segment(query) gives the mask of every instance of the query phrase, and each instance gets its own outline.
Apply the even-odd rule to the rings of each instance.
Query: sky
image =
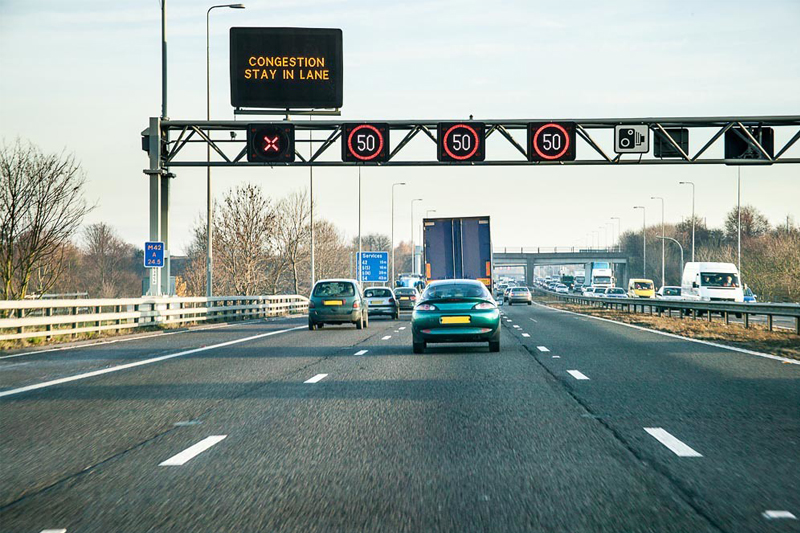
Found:
[[[211,118],[233,120],[228,77],[228,33],[231,26],[281,26],[342,28],[344,44],[344,120],[504,118],[525,119],[698,116],[800,115],[800,1],[567,2],[442,0],[393,2],[318,0],[246,0],[246,10],[218,9],[211,13]],[[141,151],[140,133],[161,109],[160,0],[0,0],[0,139],[7,144],[18,138],[33,142],[47,152],[73,152],[87,173],[87,198],[97,206],[84,222],[109,222],[127,242],[143,243],[148,237],[147,155]],[[736,205],[736,167],[671,165],[667,166],[459,167],[365,168],[362,173],[362,232],[391,232],[391,183],[407,182],[396,190],[395,237],[409,239],[411,198],[425,199],[416,205],[416,225],[429,209],[432,216],[491,216],[494,247],[586,246],[592,231],[604,245],[611,217],[620,217],[621,230],[641,228],[642,214],[632,206],[645,205],[648,224],[660,222],[660,204],[649,197],[664,197],[666,223],[674,223],[691,214],[691,189],[677,182],[695,181],[697,212],[711,226],[721,226],[726,212]],[[168,108],[172,119],[205,119],[205,14],[210,2],[168,0]],[[795,164],[742,169],[742,203],[755,205],[774,224],[785,223],[787,215],[800,224],[800,169]],[[357,169],[352,168],[315,168],[314,189],[317,215],[332,221],[350,238],[358,233]],[[171,210],[171,254],[182,254],[206,204],[205,169],[174,168]],[[214,198],[243,182],[258,183],[274,200],[309,186],[308,169],[294,168],[214,169]],[[435,157],[435,147],[422,139],[408,148],[427,157]],[[776,134],[776,147],[789,138]],[[694,152],[702,141],[692,139]]]

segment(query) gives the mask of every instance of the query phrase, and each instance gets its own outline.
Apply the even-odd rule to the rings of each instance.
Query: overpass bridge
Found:
[[[588,263],[599,261],[606,261],[611,263],[619,286],[627,286],[629,277],[628,266],[630,257],[627,253],[611,248],[548,247],[503,247],[493,249],[493,266],[525,266],[526,285],[533,285],[534,270],[536,266],[571,265],[582,265],[588,270]]]

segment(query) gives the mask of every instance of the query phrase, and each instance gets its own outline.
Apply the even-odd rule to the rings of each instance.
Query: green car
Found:
[[[412,319],[413,349],[414,353],[423,353],[428,343],[474,342],[488,342],[490,352],[500,352],[500,313],[494,300],[484,284],[478,281],[461,279],[436,281],[428,285],[413,310]]]
[[[360,287],[356,280],[342,279],[320,280],[313,286],[308,305],[308,330],[320,329],[324,324],[333,324],[352,323],[359,329],[368,327],[368,305],[362,295]]]

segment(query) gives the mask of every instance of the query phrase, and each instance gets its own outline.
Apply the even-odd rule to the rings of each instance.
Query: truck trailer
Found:
[[[492,251],[490,225],[490,216],[481,217],[433,218],[423,220],[424,233],[423,244],[425,275],[428,282],[449,279],[472,279],[483,282],[488,289],[492,291]]]

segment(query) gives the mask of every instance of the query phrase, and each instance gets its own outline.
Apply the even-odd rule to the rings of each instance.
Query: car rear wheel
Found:
[[[532,305],[532,303],[530,300],[528,303],[527,301],[527,305],[530,305],[528,306]]]
[[[426,347],[426,343],[424,342],[413,342],[413,352],[416,354],[423,354],[425,351]]]
[[[368,328],[369,324],[369,316],[367,315],[364,319],[364,324],[363,326],[364,328]]]
[[[364,325],[364,321],[363,316],[361,318],[355,322],[356,329],[359,330],[363,329]]]
[[[317,329],[317,325],[314,322],[310,321],[308,323],[308,328],[309,330],[313,330]]]
[[[497,341],[489,341],[489,351],[495,353],[500,351],[500,342],[499,340]]]

